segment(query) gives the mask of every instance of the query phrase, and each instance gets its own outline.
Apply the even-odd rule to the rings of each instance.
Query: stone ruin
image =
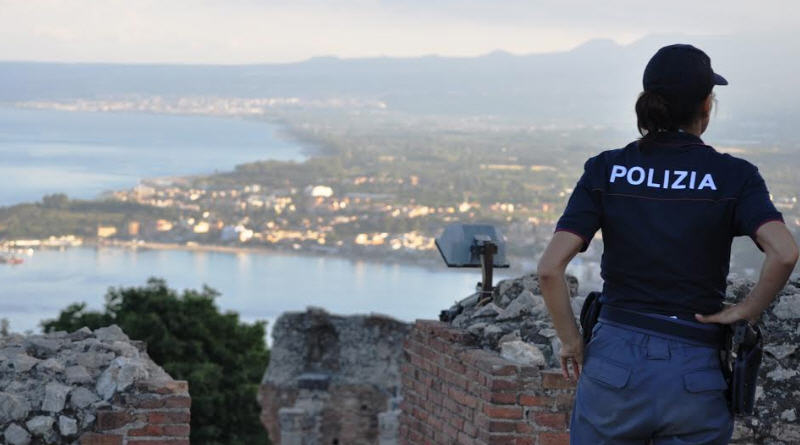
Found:
[[[402,345],[410,329],[409,325],[381,315],[335,316],[320,309],[310,308],[304,312],[283,313],[277,320],[272,331],[273,340],[270,362],[259,391],[259,401],[262,407],[261,419],[274,443],[285,445],[392,445],[397,443],[399,410],[400,374],[399,365],[402,360]]]
[[[500,351],[502,357],[516,361],[550,368],[559,366],[558,355],[560,345],[539,289],[537,274],[528,274],[519,278],[500,281],[495,288],[491,302],[478,307],[479,293],[474,294],[455,304],[450,310],[460,313],[450,322],[453,326],[463,329],[475,336],[480,346],[487,349]],[[579,284],[575,277],[567,276],[573,311],[578,316],[585,297],[577,297]]]
[[[13,445],[60,444],[121,444],[128,437],[146,440],[169,438],[175,445],[188,444],[190,400],[185,382],[176,382],[149,358],[142,343],[130,340],[119,327],[113,325],[92,331],[86,327],[71,333],[61,332],[27,336],[14,334],[0,338],[0,443]]]
[[[794,278],[781,292],[761,320],[765,341],[765,354],[760,372],[755,416],[737,419],[733,443],[774,444],[800,444],[800,425],[797,401],[800,400],[800,304],[800,279]],[[457,303],[449,310],[461,313],[452,320],[451,325],[467,331],[475,337],[475,342],[484,349],[498,351],[502,357],[517,363],[557,369],[560,343],[551,322],[542,297],[536,274],[529,274],[519,278],[499,281],[490,303],[478,307],[478,294],[472,295]],[[729,280],[726,303],[734,303],[745,297],[755,283],[742,280]],[[577,296],[579,282],[573,277],[568,277],[573,312],[578,315],[585,298]]]

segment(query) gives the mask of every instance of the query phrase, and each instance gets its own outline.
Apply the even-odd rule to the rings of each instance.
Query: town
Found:
[[[72,103],[27,103],[27,107],[108,111],[141,111],[236,116],[280,122],[291,137],[316,150],[304,162],[258,161],[237,166],[233,171],[198,176],[142,179],[136,187],[109,192],[93,200],[76,200],[63,195],[50,195],[40,202],[0,208],[0,249],[18,254],[26,249],[83,244],[117,245],[141,248],[221,249],[275,249],[319,255],[337,255],[350,258],[423,263],[438,262],[434,239],[448,222],[486,222],[500,226],[507,239],[508,255],[529,268],[543,249],[581,171],[582,161],[601,147],[623,140],[618,131],[606,128],[544,128],[486,118],[414,117],[384,110],[379,103],[351,103],[344,99],[310,103],[290,98],[253,99],[185,98],[170,101],[159,97],[128,101],[80,101]],[[794,233],[800,225],[796,177],[781,160],[786,154],[749,146],[746,155],[761,167],[772,189],[774,201]],[[752,249],[734,249],[733,270],[757,268],[758,261]],[[596,274],[602,251],[600,234],[582,260]],[[740,153],[741,148],[724,149]]]

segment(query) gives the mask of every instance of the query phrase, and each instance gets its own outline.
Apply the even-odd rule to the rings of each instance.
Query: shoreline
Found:
[[[420,258],[401,257],[391,258],[375,254],[356,257],[337,252],[331,252],[300,250],[291,250],[278,248],[260,247],[231,246],[208,244],[196,244],[190,245],[175,243],[129,241],[113,240],[115,241],[86,241],[82,246],[96,248],[114,248],[132,250],[187,251],[185,252],[206,253],[204,252],[231,254],[262,254],[284,256],[297,256],[317,258],[330,258],[346,260],[352,263],[364,262],[373,264],[413,266],[431,271],[448,269],[439,259],[438,255],[434,256],[436,252],[432,251],[431,258]],[[470,269],[452,269],[466,272]]]
[[[93,241],[85,241],[81,247],[125,249],[130,250],[178,251],[198,253],[219,253],[236,255],[241,254],[250,254],[339,259],[355,263],[364,263],[389,266],[395,265],[416,267],[431,272],[465,273],[475,275],[476,283],[480,280],[480,268],[448,268],[442,261],[436,251],[431,251],[430,258],[424,257],[413,258],[400,256],[393,258],[375,254],[356,257],[336,252],[329,252],[301,250],[291,250],[278,248],[262,247],[227,246],[222,245],[202,244],[190,245],[175,243],[124,241],[118,240],[107,242]],[[524,262],[518,258],[509,258],[512,263],[512,267],[508,268],[495,269],[495,276],[502,275],[516,276],[525,273]]]

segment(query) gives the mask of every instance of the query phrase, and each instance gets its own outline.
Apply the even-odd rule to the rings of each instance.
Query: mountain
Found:
[[[0,101],[110,97],[126,95],[203,95],[251,97],[286,96],[309,98],[352,97],[384,100],[390,109],[413,113],[491,115],[519,118],[539,124],[629,125],[633,117],[633,104],[641,86],[641,73],[648,59],[660,46],[674,42],[694,43],[711,54],[714,68],[729,79],[731,86],[718,89],[719,109],[716,118],[718,123],[743,132],[749,128],[769,136],[792,137],[788,130],[800,113],[800,92],[791,73],[800,68],[797,58],[800,42],[791,36],[765,35],[702,36],[653,35],[627,45],[619,45],[609,40],[593,40],[569,51],[543,54],[515,55],[499,51],[478,57],[441,57],[340,59],[335,57],[317,57],[300,63],[222,66],[216,65],[131,65],[0,62]]]

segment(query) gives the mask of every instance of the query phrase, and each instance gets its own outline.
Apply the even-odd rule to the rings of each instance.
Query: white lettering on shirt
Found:
[[[685,189],[686,187],[684,183],[683,185],[683,182],[688,174],[688,173],[689,172],[685,171],[676,170],[674,173],[678,176],[676,180],[675,180],[670,188],[673,189]]]
[[[647,186],[653,188],[660,188],[659,184],[653,182],[654,170],[655,169],[652,168],[648,169],[648,175]]]
[[[619,165],[613,165],[612,170],[609,182],[614,183],[616,178],[623,177],[625,176],[627,172],[627,168],[623,166]]]
[[[718,190],[712,174],[708,173],[700,173],[701,179],[699,185],[697,184],[698,172],[694,171],[671,170],[664,170],[660,177],[654,168],[649,168],[646,170],[640,166],[627,167],[622,165],[613,165],[609,179],[609,183],[614,183],[619,178],[623,178],[631,185],[638,186],[643,185],[650,188],[659,188],[677,190],[689,189],[692,190],[702,190],[707,188],[713,190]]]
[[[634,166],[628,170],[627,179],[630,184],[635,185],[639,185],[643,183],[645,179],[645,172],[643,168],[638,166]],[[635,180],[633,179],[634,173],[638,173],[638,179]]]
[[[700,186],[699,184],[698,190],[702,190],[705,187],[709,187],[713,190],[717,190],[717,189],[712,176],[710,174],[706,174],[701,181]]]

